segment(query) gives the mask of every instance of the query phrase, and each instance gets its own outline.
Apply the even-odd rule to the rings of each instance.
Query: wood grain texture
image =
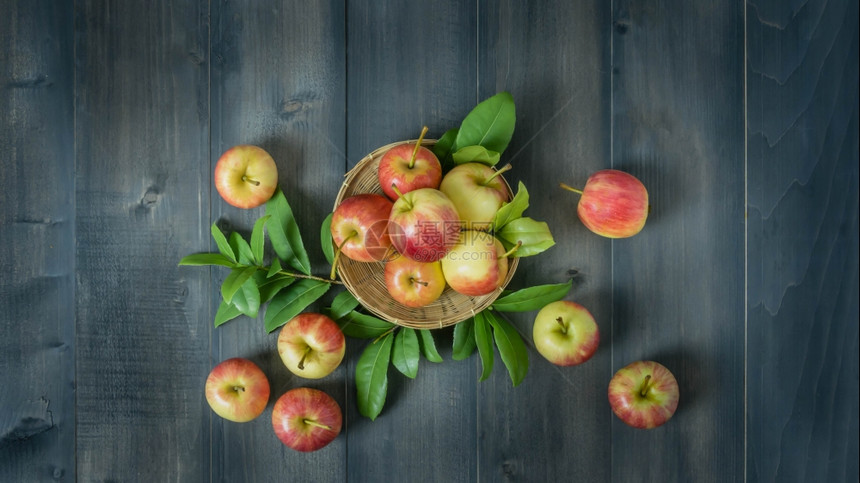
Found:
[[[176,267],[182,256],[202,250],[207,244],[209,212],[207,45],[209,2],[146,2],[82,2],[76,3],[76,168],[77,251],[76,323],[77,363],[77,479],[88,481],[196,481],[209,479],[210,461],[209,410],[202,392],[208,371],[211,323],[208,271]]]
[[[744,431],[744,229],[743,2],[619,1],[613,5],[613,167],[635,174],[648,189],[651,212],[644,230],[633,238],[613,241],[612,344],[614,370],[637,360],[656,360],[674,372],[681,388],[679,409],[669,424],[651,431],[637,431],[612,418],[612,479],[622,481],[743,481]]]
[[[0,116],[0,245],[3,249],[0,259],[0,419],[0,481],[71,481],[75,478],[74,425],[74,275],[74,234],[73,67],[72,56],[73,18],[71,6],[42,1],[26,2],[0,1]]]
[[[345,163],[345,16],[343,2],[301,2],[273,1],[248,3],[214,2],[212,15],[211,116],[212,129],[209,182],[220,154],[236,144],[257,144],[272,155],[278,167],[279,184],[293,210],[315,273],[327,275],[329,268],[320,248],[320,225],[330,210],[341,184]],[[232,357],[246,357],[258,363],[271,381],[269,408],[256,420],[239,426],[209,413],[213,430],[213,479],[225,481],[340,481],[346,477],[346,436],[341,436],[323,450],[309,454],[298,453],[281,444],[272,430],[271,409],[277,399],[288,390],[302,385],[326,391],[344,408],[349,399],[346,393],[346,364],[322,380],[306,380],[290,374],[277,353],[277,332],[265,333],[263,310],[255,321],[243,316],[218,328],[213,334],[212,363]],[[264,207],[245,211],[228,205],[212,190],[212,222],[217,220],[225,232],[238,231],[248,240],[254,221],[265,213]],[[220,301],[219,286],[230,271],[221,268],[214,272],[210,303],[213,315]],[[319,310],[323,305],[317,302],[307,310]]]
[[[747,481],[858,481],[858,418],[858,105],[858,2],[795,2],[757,1],[749,3],[747,13],[748,59],[748,257],[748,454]]]
[[[592,359],[577,367],[557,368],[531,347],[529,372],[522,384],[514,389],[497,353],[493,376],[478,386],[478,474],[481,481],[608,481],[610,473],[610,416],[604,390],[610,374],[611,272],[610,241],[590,233],[574,215],[578,197],[558,186],[559,181],[582,186],[590,173],[610,166],[609,17],[609,3],[597,1],[568,4],[553,2],[481,2],[479,8],[479,87],[482,99],[501,91],[511,91],[517,106],[516,132],[502,160],[515,166],[506,176],[512,185],[521,180],[530,192],[530,205],[525,215],[549,223],[557,245],[536,257],[522,258],[512,288],[564,282],[573,277],[575,285],[567,299],[583,304],[596,318],[602,337],[600,348]],[[532,328],[536,311],[509,316],[527,343],[532,346]]]
[[[350,167],[375,148],[399,140],[417,138],[423,125],[429,126],[428,138],[439,138],[448,128],[457,127],[477,100],[475,5],[452,1],[421,3],[394,1],[348,2],[347,59],[347,153]],[[475,397],[477,380],[476,359],[460,362],[451,360],[451,330],[433,331],[444,362],[436,365],[421,359],[416,379],[410,381],[391,367],[389,371],[389,389],[385,407],[378,419],[372,422],[359,414],[353,400],[348,403],[348,464],[350,481],[472,481],[476,479],[475,454],[476,450]],[[365,341],[348,341],[349,396],[355,393],[354,379],[355,363],[364,347]]]

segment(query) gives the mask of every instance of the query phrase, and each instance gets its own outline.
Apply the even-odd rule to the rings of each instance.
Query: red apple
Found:
[[[400,144],[387,151],[380,160],[378,168],[378,177],[379,183],[385,194],[393,200],[397,200],[399,196],[392,186],[396,186],[400,193],[405,193],[423,188],[438,189],[442,176],[442,170],[440,162],[433,152],[420,144],[428,129],[425,125],[419,138],[415,144]]]
[[[623,238],[630,237],[640,232],[645,224],[649,209],[647,189],[637,178],[625,172],[611,169],[597,171],[589,177],[583,190],[578,190],[562,183],[562,188],[581,194],[577,209],[578,217],[587,228],[598,235],[610,238]]]
[[[441,261],[443,274],[448,285],[457,292],[469,296],[476,296],[488,294],[499,288],[503,284],[508,272],[508,255],[505,251],[503,246],[495,237],[488,233],[479,231],[468,230],[461,232],[459,240]]]
[[[389,293],[395,300],[408,307],[420,307],[430,304],[439,298],[443,292],[446,285],[440,262],[419,262],[404,256],[399,256],[386,263],[384,272],[386,286]]]
[[[502,204],[508,200],[508,190],[500,175],[512,168],[508,165],[497,171],[486,165],[479,163],[465,163],[450,170],[443,178],[439,188],[444,193],[451,199],[467,228],[485,230],[489,227]]]
[[[591,358],[596,351],[599,343],[599,332],[597,324],[588,310],[580,304],[568,301],[556,301],[546,305],[538,312],[533,327],[533,338],[536,350],[545,358],[552,363],[561,366],[569,366],[581,364]]]
[[[338,252],[353,260],[363,262],[380,261],[384,259],[391,245],[388,233],[388,220],[392,207],[392,202],[383,196],[376,194],[358,194],[350,197],[342,201],[334,211],[331,223],[331,232],[334,243],[339,248]]]
[[[609,383],[608,394],[609,401],[613,411],[622,421],[633,427],[643,429],[650,429],[661,425],[670,419],[677,409],[679,398],[679,389],[677,381],[671,372],[661,364],[651,361],[637,361],[617,371]]]
[[[302,452],[309,452],[319,450],[333,441],[341,431],[342,425],[342,412],[336,401],[323,391],[302,387],[289,390],[277,400],[273,408],[272,421],[274,431],[279,440],[292,449]]]
[[[264,150],[256,146],[248,145],[239,145],[231,148],[222,154],[216,164],[214,176],[216,190],[226,202],[236,207],[249,209],[260,206],[270,199],[277,187],[278,177],[277,167],[271,156]]]
[[[340,365],[345,353],[345,338],[338,325],[331,319],[323,314],[315,313],[303,313],[294,317],[281,329],[277,343],[278,351],[285,366],[295,375],[310,379],[316,379],[324,377],[332,372]]]
[[[428,188],[422,188],[402,195],[392,206],[388,228],[392,245],[403,255],[417,261],[428,262],[440,260],[457,241],[460,230],[459,214],[453,204],[441,191]]]
[[[243,358],[231,358],[220,363],[213,368],[208,377],[205,384],[205,395],[208,403],[214,412],[225,419],[236,422],[248,422],[259,416],[265,410],[270,394],[270,385],[263,371],[251,361]]]

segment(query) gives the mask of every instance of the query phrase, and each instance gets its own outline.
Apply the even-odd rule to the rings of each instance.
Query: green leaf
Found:
[[[239,262],[244,265],[250,265],[254,264],[254,257],[250,246],[246,240],[237,232],[233,232],[230,236],[230,244],[234,251],[238,254]]]
[[[282,268],[279,260],[276,256],[272,261],[271,265],[268,272],[266,276],[268,278],[270,278],[274,276],[279,272],[283,269]]]
[[[559,300],[566,296],[569,292],[572,286],[572,280],[565,283],[541,285],[525,288],[501,297],[492,304],[492,309],[502,312],[523,312],[539,310],[549,303]]]
[[[453,342],[453,351],[452,358],[455,360],[464,360],[471,356],[476,347],[474,325],[474,318],[469,318],[454,325]]]
[[[233,269],[229,275],[227,276],[222,284],[221,289],[222,296],[224,301],[230,303],[234,295],[247,280],[253,275],[256,270],[256,267],[241,267]]]
[[[514,256],[519,257],[524,257],[538,254],[546,250],[555,244],[547,223],[537,221],[527,217],[523,217],[511,221],[504,226],[497,234],[499,239],[508,247],[512,246],[521,241],[523,245],[519,248]]]
[[[335,297],[329,310],[329,315],[334,321],[340,319],[348,314],[359,305],[358,300],[347,289]]]
[[[214,321],[214,325],[216,328],[225,323],[237,317],[242,314],[241,311],[232,304],[225,302],[222,300],[216,313]]]
[[[323,295],[330,287],[330,283],[309,279],[303,279],[276,293],[267,308],[264,321],[267,332],[271,332],[278,328],[303,311],[309,305]]]
[[[323,254],[330,265],[333,263],[334,257],[334,250],[332,237],[330,229],[333,213],[330,213],[324,220],[321,227],[320,237]]]
[[[500,154],[497,152],[489,150],[482,146],[474,145],[463,147],[453,153],[452,157],[455,164],[459,165],[471,162],[476,162],[490,166],[494,166],[500,161]]]
[[[513,220],[521,218],[523,213],[529,207],[529,194],[524,184],[519,181],[517,192],[513,199],[510,202],[504,203],[496,213],[493,223],[493,231],[499,231],[505,226]]]
[[[256,281],[253,277],[247,280],[234,295],[230,303],[247,316],[253,318],[257,317],[261,301],[261,296]]]
[[[214,240],[215,241],[220,253],[235,263],[237,261],[236,254],[231,247],[226,238],[219,228],[218,228],[216,223],[213,223],[211,227],[211,233]]]
[[[494,360],[493,345],[490,333],[490,327],[483,311],[478,313],[474,317],[474,328],[475,340],[482,363],[482,373],[479,380],[482,381],[488,378],[492,372]]]
[[[264,272],[259,272],[253,277],[256,279],[259,289],[261,302],[265,303],[269,301],[282,289],[290,285],[296,281],[296,278],[288,275],[279,274],[271,278],[267,278],[257,279],[258,276],[262,276]]]
[[[371,316],[363,314],[354,310],[336,320],[345,336],[364,339],[374,339],[384,334],[388,331],[392,329],[395,325],[381,319]]]
[[[197,266],[218,265],[233,268],[237,265],[222,253],[200,253],[186,256],[181,259],[179,263],[180,266]]]
[[[453,149],[456,151],[465,146],[479,145],[501,154],[505,151],[513,134],[516,120],[514,100],[509,92],[501,92],[479,103],[463,120],[456,138]]]
[[[459,129],[457,128],[452,128],[445,132],[442,137],[438,139],[434,146],[431,149],[443,165],[451,153],[451,150],[456,139]]]
[[[503,362],[507,368],[514,387],[520,384],[527,374],[529,364],[527,348],[520,335],[513,325],[495,314],[488,311],[485,315],[487,319],[493,328],[493,334],[496,346]]]
[[[265,237],[264,236],[264,228],[265,224],[270,217],[270,215],[265,215],[257,220],[254,225],[251,236],[250,246],[253,257],[254,263],[260,265],[263,263]]]
[[[296,269],[307,275],[310,275],[310,264],[307,253],[304,247],[299,229],[290,206],[281,190],[277,189],[272,197],[266,204],[266,214],[271,216],[266,225],[271,243],[275,251],[280,258]]]
[[[387,393],[388,379],[387,374],[391,353],[393,334],[388,334],[379,341],[369,344],[362,353],[356,365],[356,373],[357,403],[360,414],[373,420],[379,415],[385,403]]]
[[[425,358],[430,362],[439,363],[443,361],[436,348],[434,339],[430,330],[424,329],[420,329],[418,332],[420,336],[420,342],[421,350]]]
[[[393,365],[404,375],[414,379],[417,375],[420,351],[418,338],[413,328],[402,328],[396,333],[393,345],[392,360]]]

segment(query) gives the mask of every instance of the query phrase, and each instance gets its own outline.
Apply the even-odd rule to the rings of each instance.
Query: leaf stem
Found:
[[[397,326],[393,326],[381,334],[375,339],[372,342],[372,344],[375,344],[383,338],[394,331],[395,330]]]
[[[329,283],[336,284],[342,284],[342,282],[338,280],[331,279],[298,273],[289,272],[284,270],[278,270],[277,274],[290,276],[295,278],[306,279]],[[264,267],[258,266],[257,269],[259,270],[268,271],[270,267]]]
[[[559,186],[564,189],[573,192],[578,193],[576,194],[582,195],[583,191],[576,188],[574,188],[562,182],[563,183],[559,183]]]
[[[420,149],[421,143],[424,137],[428,131],[428,127],[424,126],[416,143],[410,159],[409,166],[408,164],[409,169],[413,169],[418,150]]]

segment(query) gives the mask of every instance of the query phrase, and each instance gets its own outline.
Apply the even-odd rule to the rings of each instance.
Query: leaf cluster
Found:
[[[300,313],[329,290],[333,281],[313,276],[308,255],[291,208],[282,192],[279,188],[265,206],[265,214],[255,222],[249,241],[236,232],[231,233],[229,239],[214,222],[211,228],[212,237],[218,249],[218,253],[200,253],[184,257],[178,264],[192,266],[215,265],[231,268],[223,282],[220,289],[222,300],[216,313],[214,323],[217,327],[242,315],[252,318],[258,317],[261,307],[265,304],[264,326],[268,332],[272,332]],[[267,238],[275,255],[267,266],[265,259],[265,242]],[[290,270],[283,269],[285,264]]]

